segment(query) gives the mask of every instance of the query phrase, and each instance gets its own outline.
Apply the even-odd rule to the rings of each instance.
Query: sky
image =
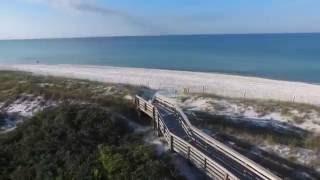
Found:
[[[0,9],[0,39],[16,39],[70,37],[105,36],[124,36],[147,35],[186,34],[228,34],[251,33],[271,33],[320,32],[320,0],[1,0]]]

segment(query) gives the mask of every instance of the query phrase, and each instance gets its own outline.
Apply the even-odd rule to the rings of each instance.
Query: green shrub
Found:
[[[129,145],[127,146],[116,147],[114,146],[104,146],[100,148],[100,157],[99,159],[103,165],[103,169],[107,172],[109,179],[172,179],[173,177],[170,173],[169,167],[162,161],[157,159],[152,148],[141,145]]]
[[[166,167],[163,161],[157,160],[150,147],[145,147],[141,141],[133,137],[132,131],[124,120],[97,105],[86,105],[64,104],[61,106],[43,111],[19,126],[16,130],[9,133],[0,135],[0,179],[114,179],[113,177],[121,178],[133,176],[142,179],[148,179],[154,175],[161,177],[173,178],[174,177]]]

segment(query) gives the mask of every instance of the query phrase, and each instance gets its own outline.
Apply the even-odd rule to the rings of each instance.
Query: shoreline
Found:
[[[205,93],[234,98],[246,98],[255,99],[276,100],[303,103],[316,105],[320,105],[320,85],[300,82],[267,79],[259,77],[233,75],[218,73],[184,71],[155,69],[137,68],[87,65],[71,65],[67,64],[51,65],[10,64],[6,65],[0,64],[0,70],[24,71],[33,73],[39,75],[45,75],[69,77],[69,78],[86,79],[96,81],[112,83],[117,83],[144,86],[154,89],[164,89],[175,90],[179,92],[188,91],[191,93]]]

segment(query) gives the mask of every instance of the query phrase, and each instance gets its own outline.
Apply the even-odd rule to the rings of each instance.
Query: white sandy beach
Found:
[[[43,75],[61,76],[75,78],[94,80],[103,82],[128,84],[135,85],[141,85],[156,89],[173,89],[182,92],[188,88],[190,92],[207,93],[211,93],[223,96],[232,97],[240,97],[262,99],[269,99],[285,101],[291,101],[311,104],[320,105],[320,85],[316,85],[305,83],[274,80],[252,77],[229,75],[214,73],[206,73],[181,71],[150,69],[136,68],[128,68],[104,66],[67,65],[27,65],[18,64],[14,65],[0,65],[0,70],[14,70],[30,72]]]

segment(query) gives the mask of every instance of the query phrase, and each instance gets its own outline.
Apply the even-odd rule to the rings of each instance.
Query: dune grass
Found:
[[[41,96],[45,98],[45,100],[62,101],[72,101],[94,103],[105,106],[109,106],[112,108],[116,108],[120,109],[127,106],[129,100],[124,100],[124,96],[129,95],[133,96],[139,92],[140,88],[128,85],[112,84],[88,81],[86,80],[71,79],[59,77],[41,76],[35,76],[30,73],[5,71],[0,71],[0,102],[6,102],[7,104],[25,95]]]
[[[309,132],[306,132],[302,134],[297,134],[290,132],[280,132],[272,129],[261,127],[249,126],[246,124],[237,123],[231,120],[226,116],[218,116],[203,112],[193,112],[192,115],[190,113],[189,116],[193,124],[201,128],[203,128],[226,134],[236,135],[237,137],[250,142],[253,144],[258,144],[263,141],[265,141],[272,145],[278,144],[289,145],[287,146],[306,148],[315,150],[320,152],[320,136]]]
[[[20,72],[0,71],[0,103],[5,102],[4,107],[17,99],[40,96],[49,101],[59,102],[57,106],[47,108],[19,125],[16,130],[0,135],[0,179],[129,179],[151,179],[182,179],[166,154],[160,157],[156,153],[154,147],[144,143],[142,135],[135,134],[128,124],[127,119],[139,122],[133,102],[123,97],[129,95],[133,96],[140,92],[140,88],[126,85],[100,83],[83,80],[44,76],[35,76],[29,73]]]
[[[282,133],[277,132],[271,129],[257,128],[258,127],[244,125],[229,120],[228,117],[222,116],[217,116],[203,112],[191,112],[187,113],[190,120],[194,125],[208,133],[210,135],[222,142],[230,146],[242,154],[268,168],[290,179],[293,178],[298,178],[294,174],[297,168],[301,172],[307,172],[317,179],[320,175],[316,170],[320,167],[319,161],[315,159],[307,164],[301,165],[296,157],[292,155],[287,158],[282,158],[280,154],[269,153],[260,149],[257,154],[255,149],[265,145],[271,146],[284,145],[291,149],[294,148],[304,148],[309,149],[319,154],[320,152],[320,136],[309,133],[302,135],[298,135]]]
[[[279,112],[282,116],[292,117],[294,121],[298,123],[303,123],[308,117],[309,119],[309,114],[313,112],[320,116],[320,106],[313,105],[309,104],[292,102],[286,101],[266,100],[258,99],[236,98],[224,97],[212,94],[192,94],[195,96],[220,100],[226,100],[232,103],[239,104],[249,107],[250,106],[254,108],[261,116],[274,112]],[[297,116],[297,114],[300,114],[303,113],[303,116]],[[296,114],[294,112],[295,110]]]
[[[212,129],[218,129],[222,132],[227,132],[231,134],[241,134],[240,137],[244,137],[244,139],[256,140],[257,141],[265,140],[273,144],[284,144],[296,147],[306,148],[315,150],[320,151],[320,135],[312,132],[308,132],[301,137],[290,135],[287,136],[282,134],[276,133],[266,129],[265,130],[261,129],[250,128],[236,124],[231,121],[228,121],[228,116],[213,116],[207,113],[196,112],[197,118],[201,119],[201,126],[205,127],[208,126]],[[239,105],[243,105],[246,107],[251,107],[261,116],[263,116],[275,112],[279,112],[282,116],[286,117],[290,117],[293,121],[293,123],[299,124],[303,123],[307,120],[310,120],[310,114],[313,113],[320,117],[320,106],[312,105],[308,104],[291,102],[270,100],[249,99],[224,97],[215,95],[207,94],[194,94],[195,96],[220,100],[226,100],[231,103]],[[194,123],[199,123],[199,121],[195,121]]]

